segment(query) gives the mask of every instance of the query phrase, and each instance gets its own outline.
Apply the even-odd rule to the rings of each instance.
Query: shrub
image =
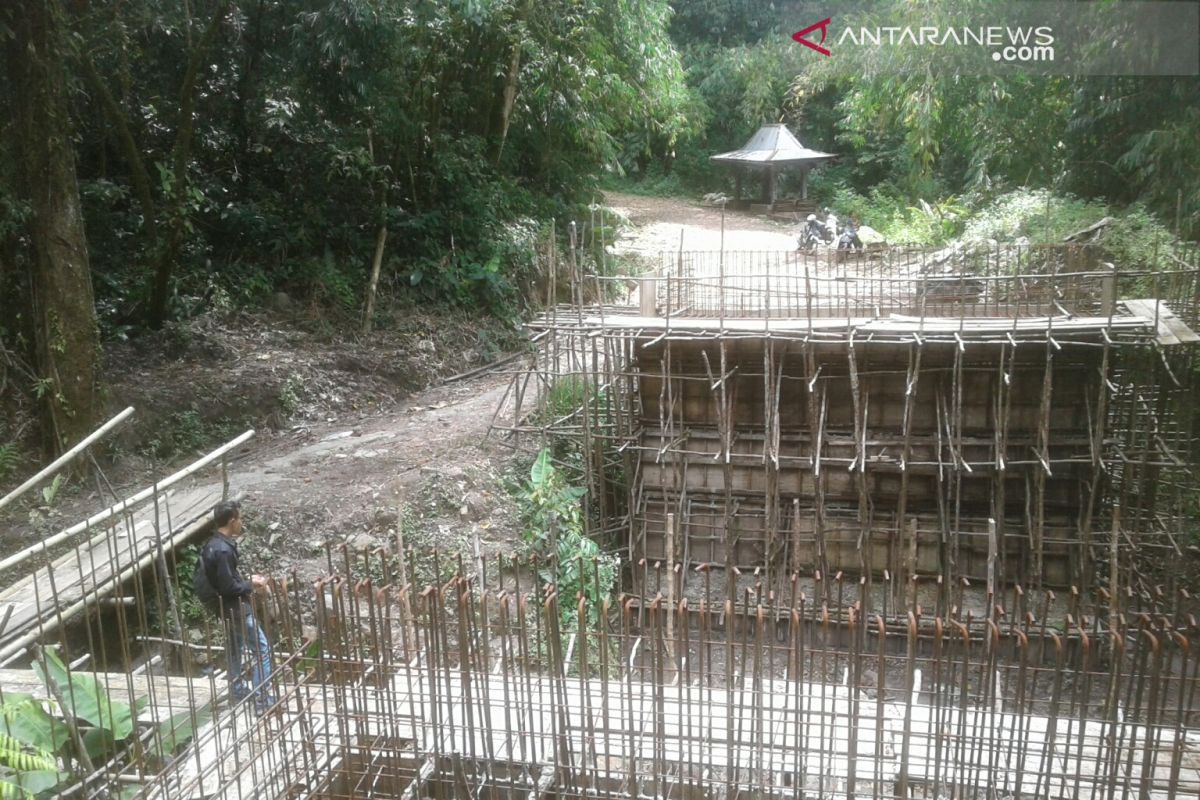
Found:
[[[538,573],[542,582],[556,585],[559,595],[561,631],[572,631],[578,628],[576,598],[583,598],[588,627],[592,627],[599,621],[604,598],[610,595],[617,579],[618,565],[616,558],[602,553],[598,545],[584,534],[581,500],[587,493],[586,488],[571,485],[562,472],[553,465],[549,449],[541,449],[531,468],[528,481],[517,488],[516,495],[523,525],[522,537],[531,550],[548,564]]]
[[[1176,240],[1172,233],[1140,204],[1116,211],[1105,204],[1054,193],[1044,189],[1019,189],[1001,196],[971,215],[964,228],[961,240],[967,244],[985,244],[991,241],[1007,242],[1025,239],[1032,243],[1056,243],[1110,215],[1114,220],[1097,239],[1106,257],[1123,270],[1154,268],[1155,250],[1163,250],[1175,246]]]

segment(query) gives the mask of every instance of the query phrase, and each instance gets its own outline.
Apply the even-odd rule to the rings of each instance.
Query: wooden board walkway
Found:
[[[1190,329],[1165,303],[1151,299],[1128,299],[1119,301],[1130,313],[1157,324],[1158,342],[1163,345],[1174,345],[1200,342],[1200,336]]]
[[[599,781],[625,783],[633,775],[644,791],[657,779],[788,791],[802,786],[830,797],[878,790],[888,797],[903,782],[943,796],[954,787],[1001,787],[1006,794],[1084,800],[1118,797],[1200,797],[1200,739],[1195,731],[1175,727],[1027,714],[987,707],[943,708],[919,699],[878,702],[868,694],[829,684],[776,681],[730,691],[710,687],[548,677],[402,668],[383,686],[300,684],[285,690],[285,711],[258,722],[244,712],[226,712],[199,737],[198,752],[158,779],[147,797],[180,798],[323,797],[332,775],[359,749],[394,773],[403,765],[458,756],[484,763],[566,767],[555,774],[580,788]]]
[[[4,664],[41,637],[74,617],[90,605],[118,590],[124,582],[152,564],[159,551],[168,552],[209,528],[212,506],[222,498],[222,487],[218,484],[208,484],[159,496],[157,514],[152,501],[125,516],[119,516],[85,543],[14,583],[0,594],[0,662]]]

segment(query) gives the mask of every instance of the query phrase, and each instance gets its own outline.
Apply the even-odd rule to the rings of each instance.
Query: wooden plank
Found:
[[[1197,334],[1163,302],[1152,299],[1129,299],[1119,301],[1130,313],[1152,323],[1157,317],[1158,327],[1159,343],[1165,345],[1200,342],[1200,335]]]
[[[1125,300],[1120,302],[1133,314],[1154,324],[1156,319],[1155,310],[1153,301],[1141,300]],[[1159,344],[1170,345],[1180,344],[1180,340],[1174,334],[1160,313],[1157,319],[1157,334]]]
[[[139,721],[154,723],[164,721],[176,714],[192,709],[200,709],[210,704],[213,695],[209,682],[176,677],[142,674],[134,675],[123,673],[95,673],[78,669],[77,674],[89,675],[98,681],[111,700],[131,705],[141,698],[151,699],[138,714]],[[29,694],[41,700],[49,699],[46,687],[33,670],[0,669],[0,689],[5,693]]]
[[[835,684],[769,680],[728,690],[702,685],[658,685],[637,681],[528,676],[471,673],[465,685],[458,669],[398,668],[386,686],[332,687],[301,682],[275,721],[249,722],[246,714],[226,712],[197,738],[200,752],[181,759],[174,774],[161,776],[147,797],[272,797],[301,783],[316,791],[337,771],[342,742],[410,742],[414,759],[427,759],[422,776],[433,778],[439,756],[542,765],[541,777],[551,774],[565,742],[570,763],[595,764],[599,772],[633,757],[642,762],[692,763],[716,771],[733,765],[777,774],[804,773],[843,780],[852,773],[888,782],[900,773],[900,740],[908,738],[907,774],[913,782],[982,787],[981,781],[1007,782],[1008,793],[1093,800],[1102,798],[1108,780],[1094,770],[1114,741],[1120,744],[1130,780],[1145,786],[1149,795],[1167,785],[1178,747],[1192,753],[1187,730],[1179,742],[1170,727],[1061,717],[1054,724],[1044,715],[1004,712],[999,705],[961,708],[892,701],[880,703],[867,692]],[[1179,797],[1200,793],[1200,773],[1186,756],[1178,785]],[[294,762],[301,747],[313,756],[302,773],[278,766]],[[1153,749],[1147,771],[1141,767],[1147,741]],[[327,706],[331,690],[337,699]]]
[[[793,319],[724,319],[697,317],[672,317],[669,321],[669,331],[713,335],[718,331],[758,334],[779,333],[805,334],[809,333],[844,334],[852,329],[867,334],[871,332],[906,335],[919,333],[923,336],[958,333],[966,339],[975,335],[997,337],[1045,334],[1051,330],[1058,334],[1099,334],[1104,330],[1131,333],[1143,331],[1149,326],[1141,315],[1128,317],[1056,317],[1036,317],[1017,319],[976,317],[970,318],[896,317],[882,318],[856,316],[835,318]],[[643,334],[650,338],[667,329],[667,319],[642,316],[584,316],[576,323],[584,328],[607,329],[643,329]]]
[[[27,640],[55,628],[91,604],[114,591],[126,580],[151,563],[159,547],[154,524],[154,509],[152,505],[134,514],[129,525],[101,532],[78,549],[67,553],[16,583],[0,597],[0,615],[6,606],[12,609],[8,624],[0,634],[0,661],[28,644]],[[162,549],[169,551],[208,528],[211,508],[222,496],[220,485],[197,488],[170,500],[173,531],[164,531]],[[160,519],[165,525],[166,509],[160,508]]]

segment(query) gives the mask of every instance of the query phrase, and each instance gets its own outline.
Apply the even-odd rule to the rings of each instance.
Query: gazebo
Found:
[[[761,204],[767,212],[777,210],[776,193],[776,180],[778,172],[782,167],[799,166],[801,173],[800,202],[807,201],[807,178],[809,170],[820,163],[834,159],[836,155],[813,150],[803,146],[783,123],[764,124],[741,149],[710,156],[712,161],[733,166],[735,171],[736,191],[736,201],[740,203],[741,199],[743,175],[748,168],[759,168],[763,171]]]

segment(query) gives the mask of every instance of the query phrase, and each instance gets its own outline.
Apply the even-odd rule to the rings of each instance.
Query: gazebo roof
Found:
[[[711,160],[721,163],[771,166],[795,164],[813,164],[832,159],[837,155],[813,150],[804,147],[782,122],[762,126],[741,149],[710,156]]]

